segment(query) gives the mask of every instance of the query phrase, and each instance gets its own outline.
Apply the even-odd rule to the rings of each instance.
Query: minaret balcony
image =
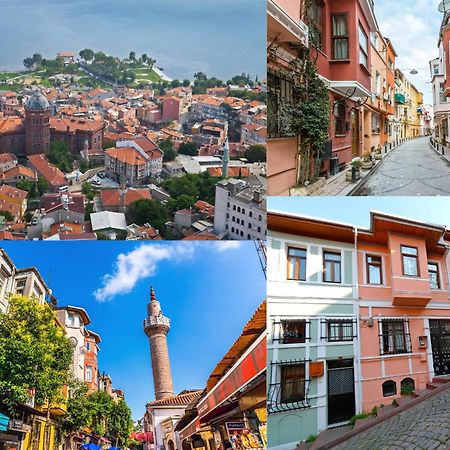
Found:
[[[164,325],[168,327],[170,327],[170,319],[166,317],[161,315],[162,316],[154,316],[144,319],[144,328],[157,325]]]

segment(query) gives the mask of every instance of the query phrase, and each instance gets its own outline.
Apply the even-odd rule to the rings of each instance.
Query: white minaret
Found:
[[[222,179],[224,179],[228,178],[228,173],[229,153],[229,145],[228,138],[227,138],[224,145],[223,157],[222,172]]]

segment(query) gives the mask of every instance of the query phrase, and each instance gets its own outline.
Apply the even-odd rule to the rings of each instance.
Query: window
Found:
[[[291,403],[304,401],[305,395],[305,364],[295,364],[291,365],[286,365],[281,367],[281,403]]]
[[[85,381],[87,382],[91,382],[92,380],[92,366],[87,365],[85,369]]]
[[[381,320],[381,355],[392,354],[410,353],[411,351],[410,339],[409,335],[406,331],[406,320]]]
[[[377,71],[376,70],[375,83],[375,92],[378,97],[381,93],[381,76],[379,72]]]
[[[367,278],[367,284],[379,285],[383,284],[382,273],[382,260],[381,256],[366,255]]]
[[[402,262],[403,271],[403,275],[410,276],[419,276],[418,253],[418,249],[414,247],[405,246],[401,246]]]
[[[294,101],[294,85],[293,80],[289,76],[279,72],[275,72],[268,70],[268,88],[267,99],[268,121],[268,137],[290,137],[292,134],[285,124],[285,107],[291,105]]]
[[[360,53],[360,64],[364,65],[367,69],[368,67],[368,39],[366,34],[360,23],[359,28],[359,43]]]
[[[325,251],[323,254],[323,282],[340,283],[341,281],[341,254],[333,252]]]
[[[75,315],[69,313],[67,317],[67,322],[68,326],[75,326]]]
[[[322,43],[323,33],[323,4],[322,0],[312,0],[311,2],[310,19],[309,26],[311,43],[318,49],[322,49],[323,45]]]
[[[282,320],[280,324],[280,339],[283,344],[298,343],[305,343],[306,335],[306,320]]]
[[[439,277],[438,264],[436,263],[430,263],[429,261],[428,266],[428,270],[430,282],[431,289],[439,289],[440,287]]]
[[[87,351],[90,351],[90,342],[88,342],[87,341],[86,346]]]
[[[335,135],[346,135],[346,104],[344,100],[340,99],[341,100],[336,100],[334,108],[335,128]]]
[[[373,112],[371,114],[371,122],[372,132],[373,134],[377,134],[380,133],[381,127],[381,118],[380,114]]]
[[[391,380],[387,380],[389,381],[385,381],[382,385],[383,395],[385,397],[396,395],[396,385],[395,381]]]
[[[404,378],[401,382],[401,394],[407,395],[414,391],[415,387],[415,383],[414,379],[407,377],[408,378]]]
[[[292,248],[288,248],[288,279],[293,280],[306,281],[306,263],[307,251],[304,249]]]
[[[327,320],[327,338],[329,342],[348,341],[353,341],[353,321],[349,320]]]
[[[444,93],[444,83],[440,83],[439,98],[439,103],[446,103],[447,101],[447,99]]]
[[[348,19],[347,14],[333,14],[332,17],[332,58],[335,60],[344,60],[349,59],[349,47],[348,24]]]

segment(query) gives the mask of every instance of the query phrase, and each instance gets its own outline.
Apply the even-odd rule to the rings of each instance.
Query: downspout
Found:
[[[359,281],[358,258],[358,228],[354,226],[354,235],[355,257],[355,290],[354,294],[355,302],[356,313],[357,333],[356,352],[355,357],[355,362],[357,366],[357,388],[359,401],[356,407],[356,412],[357,414],[361,412],[362,398],[361,367],[360,326],[359,303]]]

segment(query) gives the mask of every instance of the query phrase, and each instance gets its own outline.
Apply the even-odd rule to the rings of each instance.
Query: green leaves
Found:
[[[63,328],[58,324],[52,311],[47,304],[40,304],[36,298],[29,298],[18,296],[10,297],[9,309],[7,313],[0,313],[0,395],[6,396],[6,402],[12,412],[16,403],[24,403],[29,397],[29,389],[35,389],[35,399],[38,404],[60,400],[62,387],[67,384],[72,360],[73,350],[69,341],[65,336]]]

